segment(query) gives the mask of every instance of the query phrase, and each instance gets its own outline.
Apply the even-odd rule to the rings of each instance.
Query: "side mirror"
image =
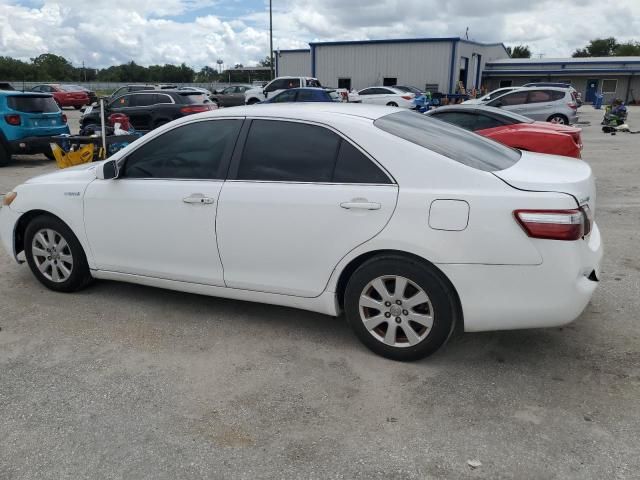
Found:
[[[115,160],[110,160],[99,164],[96,168],[96,178],[102,180],[108,180],[113,179],[118,177],[119,171],[117,163]]]

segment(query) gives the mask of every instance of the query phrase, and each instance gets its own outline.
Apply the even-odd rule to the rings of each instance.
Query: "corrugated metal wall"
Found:
[[[310,51],[281,51],[277,57],[276,61],[277,69],[277,76],[311,76],[311,66]]]
[[[315,74],[323,85],[338,86],[338,78],[350,78],[352,88],[360,89],[371,86],[382,85],[384,77],[397,78],[397,84],[412,85],[422,88],[427,84],[437,84],[441,92],[448,92],[452,41],[441,42],[388,43],[327,45],[315,45]]]

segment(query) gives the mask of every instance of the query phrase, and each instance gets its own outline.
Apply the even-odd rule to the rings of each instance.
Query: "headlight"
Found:
[[[5,206],[9,206],[14,201],[17,196],[17,193],[15,192],[10,192],[6,194],[3,199],[3,205]]]

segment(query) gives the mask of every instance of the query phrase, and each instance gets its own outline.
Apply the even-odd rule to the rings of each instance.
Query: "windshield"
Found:
[[[28,96],[9,96],[7,99],[8,107],[14,110],[26,113],[50,113],[59,112],[59,108],[52,96]]]
[[[419,94],[422,94],[422,90],[421,92],[418,88],[410,86],[397,86],[397,85],[392,88],[395,88],[404,92]]]
[[[521,156],[519,151],[507,147],[499,143],[450,124],[429,118],[414,112],[407,111],[390,114],[377,119],[374,123],[375,126],[387,132],[465,165],[483,171],[498,171],[508,168],[517,163]]]

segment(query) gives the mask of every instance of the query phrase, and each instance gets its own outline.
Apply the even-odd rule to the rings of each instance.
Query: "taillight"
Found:
[[[572,109],[577,110],[577,104],[573,102],[569,102],[568,104],[567,102],[568,107]]]
[[[17,126],[21,125],[21,119],[20,115],[14,114],[10,115],[5,115],[5,121],[10,125]]]
[[[412,100],[414,97],[410,95],[404,95],[400,97],[404,99],[407,100]]]
[[[63,124],[67,124],[68,120],[66,114],[62,113],[61,117],[62,119]]]
[[[587,206],[578,209],[562,210],[518,210],[514,211],[514,216],[529,237],[535,238],[546,239],[570,241],[578,240],[589,233],[591,229],[591,222],[590,213]]]
[[[182,107],[180,111],[184,114],[189,114],[200,113],[205,112],[210,110],[209,106],[207,105],[192,105],[190,106]]]

